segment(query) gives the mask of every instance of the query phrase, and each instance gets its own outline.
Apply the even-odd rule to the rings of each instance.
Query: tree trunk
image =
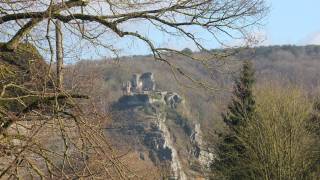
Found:
[[[60,91],[63,87],[63,39],[62,34],[61,23],[58,19],[56,22],[56,51],[57,75],[57,87]]]

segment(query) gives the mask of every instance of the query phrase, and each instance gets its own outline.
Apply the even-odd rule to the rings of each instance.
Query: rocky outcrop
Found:
[[[172,178],[177,179],[187,179],[184,171],[184,167],[180,161],[179,153],[175,146],[175,140],[170,129],[167,124],[167,112],[168,108],[174,111],[172,108],[178,106],[178,101],[182,103],[182,98],[173,98],[178,94],[165,92],[161,93],[160,92],[156,94],[139,94],[121,97],[118,102],[114,104],[113,108],[121,113],[122,118],[118,118],[121,122],[114,123],[114,126],[120,126],[118,134],[132,136],[129,138],[137,137],[139,142],[134,144],[140,144],[146,148],[149,153],[149,157],[155,164],[160,165],[165,162],[169,162],[172,172]],[[172,98],[166,98],[167,94]],[[113,130],[117,128],[109,128]]]
[[[179,104],[183,102],[183,100],[181,96],[176,93],[172,92],[166,92],[164,96],[164,100],[167,105],[172,108],[176,108]]]
[[[195,126],[193,133],[190,137],[191,137],[191,140],[194,146],[193,153],[197,158],[202,168],[207,169],[211,168],[210,167],[210,166],[215,159],[216,158],[214,154],[212,152],[214,151],[210,150],[210,152],[208,149],[204,148],[206,146],[204,141],[203,140],[203,134],[201,130],[200,125],[199,123],[196,123]]]
[[[169,163],[171,171],[171,176],[164,178],[175,179],[194,179],[201,176],[203,167],[207,165],[211,158],[211,154],[206,153],[201,147],[203,143],[201,135],[200,125],[195,125],[191,120],[184,118],[178,110],[179,106],[183,105],[184,99],[178,93],[172,92],[151,90],[144,92],[136,92],[122,96],[118,101],[113,104],[113,110],[117,115],[116,120],[108,129],[109,133],[113,133],[113,137],[119,136],[123,139],[128,139],[127,144],[132,146],[143,155],[148,151],[149,157],[155,165],[160,166],[164,163]],[[149,80],[153,78],[151,73],[146,73],[142,75],[134,75],[132,83],[132,87],[137,87],[139,79],[143,79],[146,86],[153,87],[152,80],[147,86]],[[144,159],[144,156],[140,156]]]
[[[160,114],[157,119],[159,129],[163,132],[162,135],[165,141],[165,142],[164,146],[171,150],[171,168],[173,172],[174,177],[178,178],[182,180],[186,180],[187,178],[187,177],[185,173],[179,156],[177,150],[174,145],[174,141],[168,128],[165,122],[166,121],[166,117],[161,117],[161,114]]]

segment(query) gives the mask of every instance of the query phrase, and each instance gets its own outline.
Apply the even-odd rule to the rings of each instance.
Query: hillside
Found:
[[[307,180],[320,179],[320,36],[319,25],[320,14],[316,13],[320,3],[266,0],[90,0],[0,0],[0,179],[56,179],[169,180]]]
[[[201,130],[205,134],[215,132],[224,132],[224,126],[220,114],[224,111],[229,100],[234,79],[237,75],[242,60],[250,59],[254,61],[258,86],[271,82],[283,85],[294,85],[305,89],[309,94],[318,95],[320,84],[320,46],[271,46],[269,47],[257,47],[252,49],[230,50],[236,53],[225,59],[217,60],[216,68],[207,69],[200,64],[178,55],[170,55],[170,62],[174,63],[188,72],[197,80],[205,82],[216,89],[211,91],[193,86],[190,82],[180,78],[175,79],[168,65],[161,62],[155,62],[151,56],[143,56],[123,57],[116,60],[112,59],[83,61],[68,67],[66,75],[66,85],[74,91],[89,94],[100,110],[100,111],[112,113],[112,121],[107,123],[106,131],[115,147],[123,151],[130,149],[142,165],[153,163],[158,169],[158,173],[163,171],[160,169],[171,167],[171,174],[181,178],[186,175],[196,177],[205,173],[205,164],[209,163],[208,159],[204,160],[199,159],[199,149],[211,148],[201,142],[206,136],[197,137],[198,143],[192,135]],[[129,81],[136,78],[136,73],[152,72],[154,77],[156,93],[147,95],[125,95],[132,92],[125,92],[124,85]],[[163,93],[160,92],[174,92],[183,98],[183,105],[176,110],[166,103],[159,103],[153,99]],[[192,53],[196,57],[203,57],[206,53]],[[165,111],[160,111],[160,107],[164,107]],[[172,162],[180,162],[173,165]],[[159,121],[157,117],[164,121]],[[170,142],[174,144],[170,146]]]
[[[256,68],[257,86],[270,81],[284,85],[292,84],[301,87],[314,96],[319,94],[320,46],[314,46],[297,47],[293,46],[273,46],[271,47],[260,47],[252,49],[232,50],[238,53],[221,60],[217,59],[216,69],[208,69],[184,57],[176,55],[170,55],[170,61],[192,74],[196,80],[206,82],[215,88],[212,92],[207,89],[191,87],[185,87],[193,84],[182,78],[175,79],[169,67],[163,63],[153,61],[151,56],[145,56],[123,57],[117,60],[82,61],[76,64],[67,67],[65,79],[66,87],[70,92],[89,95],[91,100],[78,104],[84,108],[84,118],[88,118],[88,122],[103,125],[104,132],[110,141],[117,154],[122,154],[120,157],[129,162],[127,166],[146,178],[155,177],[177,177],[181,179],[205,177],[208,165],[215,156],[212,152],[212,148],[205,143],[207,133],[224,132],[224,125],[220,115],[225,109],[229,99],[234,77],[236,77],[242,60],[252,59]],[[0,66],[1,70],[0,79],[3,84],[14,82],[33,89],[37,91],[38,83],[43,83],[43,78],[40,74],[46,67],[35,66],[31,63],[25,64],[11,62],[10,58],[22,58],[41,59],[27,54],[21,55],[4,52],[0,54],[1,59]],[[52,137],[44,140],[52,142],[48,148],[57,151],[62,149],[61,142]],[[17,105],[9,105],[1,101],[0,105],[12,111],[21,111]],[[6,96],[23,95],[27,92],[11,89]],[[204,57],[206,53],[193,53],[195,57]],[[142,87],[138,87],[139,83],[134,80],[138,78],[142,81]],[[23,106],[27,105],[29,99],[25,99]],[[142,172],[147,166],[150,172]],[[70,135],[74,135],[71,126]],[[83,130],[90,130],[84,125]],[[34,104],[31,98],[30,105]],[[43,114],[48,112],[42,109]],[[39,65],[45,64],[43,60]],[[50,136],[47,131],[45,136]],[[56,160],[58,165],[60,159]]]
[[[302,87],[311,93],[317,93],[320,82],[319,78],[320,74],[320,46],[313,46],[278,46],[260,47],[242,50],[224,60],[223,65],[215,69],[209,70],[194,62],[188,60],[180,56],[174,56],[170,57],[171,61],[178,64],[192,74],[196,79],[209,82],[210,85],[216,87],[215,91],[209,92],[200,88],[188,88],[183,85],[189,85],[191,83],[184,80],[178,81],[175,79],[169,67],[165,64],[161,62],[155,62],[151,56],[141,56],[125,57],[115,60],[110,59],[104,60],[98,60],[82,61],[73,66],[69,66],[66,79],[68,85],[75,90],[88,91],[84,93],[92,94],[94,98],[107,106],[118,99],[122,94],[121,88],[123,83],[130,79],[133,73],[152,72],[155,76],[157,89],[176,92],[186,98],[186,104],[190,109],[190,113],[191,119],[199,120],[203,125],[215,123],[215,127],[220,127],[219,115],[231,91],[232,84],[234,77],[236,77],[241,60],[249,59],[253,59],[256,69],[257,83],[264,83],[268,81],[274,81],[284,84],[294,84]],[[194,56],[201,56],[201,53],[195,53]],[[91,86],[95,87],[92,90]]]

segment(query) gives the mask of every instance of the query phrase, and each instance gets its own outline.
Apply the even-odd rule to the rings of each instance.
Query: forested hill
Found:
[[[260,47],[254,48],[253,53],[245,54],[247,53],[242,53],[241,57],[242,59],[246,57],[255,61],[257,74],[259,79],[272,80],[279,80],[288,82],[294,84],[303,86],[310,89],[311,88],[318,87],[320,84],[319,76],[320,77],[320,45],[297,46],[285,45],[283,46],[274,46]]]
[[[320,45],[312,45],[302,46],[290,45],[286,45],[278,46],[280,45],[277,45],[273,46],[261,46],[253,48],[255,53],[255,58],[263,58],[272,60],[278,59],[278,57],[291,58],[292,56],[295,58],[310,59],[319,58],[320,54]]]
[[[196,119],[205,124],[214,122],[218,127],[220,114],[228,100],[233,81],[237,71],[233,71],[241,64],[239,60],[252,59],[255,65],[258,84],[265,83],[270,81],[277,82],[284,84],[292,84],[301,86],[308,91],[312,93],[319,93],[320,81],[320,46],[310,45],[308,46],[278,46],[258,47],[251,49],[246,49],[241,51],[237,54],[226,61],[226,66],[233,67],[223,69],[232,69],[232,72],[222,71],[215,71],[209,72],[204,70],[201,65],[187,60],[180,56],[174,56],[170,57],[170,61],[179,63],[180,67],[185,69],[192,74],[194,74],[197,79],[207,81],[217,86],[218,91],[211,94],[206,93],[201,89],[189,89],[182,86],[177,82],[172,74],[170,69],[166,64],[153,60],[152,56],[143,56],[121,57],[118,61],[109,60],[98,60],[82,61],[70,67],[66,74],[66,78],[67,84],[77,84],[78,81],[88,81],[88,83],[78,83],[79,84],[85,84],[89,87],[94,86],[94,90],[90,89],[87,93],[91,94],[99,100],[106,104],[116,101],[122,94],[121,87],[123,82],[129,81],[133,73],[153,72],[156,80],[157,89],[177,92],[186,98],[187,105],[189,105],[191,119]],[[83,91],[89,88],[82,87],[73,86]],[[198,55],[202,53],[192,53]]]

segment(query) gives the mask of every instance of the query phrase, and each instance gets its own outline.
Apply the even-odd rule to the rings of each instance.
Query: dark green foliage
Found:
[[[235,82],[231,104],[228,107],[228,112],[222,115],[224,121],[230,130],[228,134],[224,135],[221,142],[218,146],[217,152],[219,159],[217,163],[216,161],[213,167],[217,174],[228,179],[248,179],[251,173],[249,169],[246,169],[243,165],[241,161],[245,155],[245,149],[241,142],[237,137],[237,134],[240,133],[242,127],[246,125],[246,120],[252,117],[254,112],[255,105],[255,101],[252,92],[253,85],[255,81],[254,72],[251,61],[244,61],[242,69],[239,78],[235,80]]]
[[[243,65],[239,79],[236,79],[235,82],[233,94],[232,102],[228,107],[229,112],[225,115],[223,115],[224,122],[232,129],[236,126],[242,123],[246,118],[250,118],[251,115],[252,117],[252,113],[254,110],[254,104],[255,106],[254,98],[252,92],[252,88],[255,81],[254,76],[254,72],[251,61],[245,61]]]

